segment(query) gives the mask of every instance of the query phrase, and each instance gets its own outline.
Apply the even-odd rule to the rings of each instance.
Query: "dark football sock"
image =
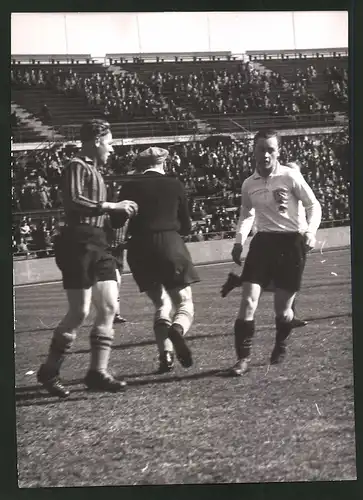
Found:
[[[246,321],[246,320],[237,319],[235,322],[234,327],[235,346],[236,354],[238,359],[244,359],[250,356],[251,349],[252,343],[252,339],[255,332],[255,321],[253,320]]]

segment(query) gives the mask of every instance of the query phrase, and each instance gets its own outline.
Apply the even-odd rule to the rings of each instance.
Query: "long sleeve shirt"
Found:
[[[100,208],[101,203],[107,201],[107,190],[102,176],[91,160],[85,157],[76,157],[69,162],[64,168],[62,176],[62,193],[66,225],[87,224],[98,227],[103,227],[105,217]]]
[[[321,223],[321,207],[312,190],[298,171],[277,163],[275,170],[267,177],[262,177],[256,172],[245,180],[242,186],[242,191],[240,215],[236,230],[236,243],[244,244],[255,222],[256,232],[310,232],[315,235]]]

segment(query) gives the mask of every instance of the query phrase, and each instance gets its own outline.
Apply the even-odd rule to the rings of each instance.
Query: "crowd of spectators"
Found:
[[[176,104],[183,105],[186,101],[202,114],[240,114],[264,112],[274,116],[292,116],[302,113],[329,113],[329,106],[323,104],[312,94],[308,92],[308,86],[318,74],[312,65],[304,73],[299,70],[295,73],[296,78],[289,82],[278,73],[274,71],[261,71],[248,62],[241,64],[239,70],[233,72],[225,70],[217,72],[216,70],[194,72],[187,75],[176,75],[158,72],[151,75],[151,86],[158,85],[160,91],[173,96]]]
[[[53,251],[54,237],[58,234],[59,228],[59,224],[55,217],[42,218],[35,223],[30,216],[23,216],[17,224],[13,224],[12,239],[12,247],[13,253],[19,256],[24,256],[29,257],[33,251],[39,257],[48,256],[53,255]]]
[[[93,73],[89,76],[83,76],[78,74],[71,68],[64,70],[58,68],[49,70],[39,69],[29,71],[11,70],[11,80],[13,88],[27,88],[36,87],[53,89],[69,96],[83,96],[87,105],[102,112],[107,120],[113,122],[129,122],[137,118],[141,118],[145,120],[158,120],[166,122],[180,122],[180,127],[189,130],[197,129],[194,115],[189,111],[176,106],[172,99],[167,99],[162,93],[162,87],[156,82],[151,81],[142,82],[136,73],[116,72]],[[46,123],[49,123],[50,110],[46,109]],[[44,108],[40,114],[40,118],[43,118]]]
[[[175,144],[169,148],[170,155],[167,161],[168,174],[177,176],[183,181],[190,201],[190,209],[193,222],[193,231],[188,241],[194,241],[233,236],[239,212],[241,187],[243,180],[254,171],[252,141],[206,142]],[[323,213],[323,220],[327,222],[348,220],[350,215],[349,192],[348,137],[344,134],[324,134],[326,135],[282,137],[281,152],[281,163],[298,160],[302,166],[302,173],[311,186],[322,205]],[[61,209],[62,205],[59,186],[63,165],[76,154],[77,150],[73,145],[26,155],[13,156],[13,213]],[[33,247],[45,250],[51,243],[55,220],[45,223],[43,216],[36,228],[37,234],[41,231],[42,238],[38,237],[31,243],[33,232],[29,219],[23,216],[14,233],[14,243],[18,250]],[[116,147],[114,156],[107,167],[103,169],[104,174],[119,176],[133,173],[133,161],[143,146],[133,147]],[[116,199],[120,188],[120,183],[111,179],[108,183],[109,199]],[[49,232],[45,238],[45,226]]]
[[[296,117],[300,114],[327,114],[332,111],[331,104],[322,102],[311,92],[311,86],[318,75],[313,63],[303,71],[298,68],[288,81],[277,72],[261,70],[249,62],[241,62],[236,69],[236,65],[221,71],[212,70],[196,71],[186,74],[157,71],[153,73],[140,75],[134,72],[113,72],[93,73],[89,76],[81,75],[71,68],[33,69],[11,69],[11,84],[16,88],[39,87],[51,88],[66,95],[83,96],[87,105],[100,111],[111,122],[130,122],[137,118],[148,120],[160,120],[169,123],[177,121],[189,130],[197,128],[196,115],[201,116],[208,114],[226,115],[231,114],[255,114],[261,112],[273,116],[285,116]],[[329,87],[328,94],[334,97],[333,103],[340,105],[346,103],[347,95],[347,71],[328,67],[325,72]],[[49,110],[45,109],[41,118],[48,124],[51,115]]]
[[[339,69],[335,66],[332,67],[327,67],[325,71],[325,76],[328,82],[328,92],[333,101],[336,109],[337,107],[339,111],[348,111],[348,71],[344,68]]]

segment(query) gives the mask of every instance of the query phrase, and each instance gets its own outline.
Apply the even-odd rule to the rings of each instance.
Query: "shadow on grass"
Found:
[[[85,388],[78,388],[70,389],[71,394],[69,398],[64,400],[58,400],[46,393],[38,386],[23,386],[21,387],[17,387],[15,391],[17,405],[18,407],[27,406],[35,406],[49,404],[59,401],[63,402],[85,400],[88,398],[86,397],[73,398],[72,395],[81,392],[90,395],[98,394],[104,396],[108,395],[113,397],[123,393],[114,394],[89,391]],[[214,369],[188,375],[178,375],[158,376],[152,373],[153,377],[151,378],[135,380],[129,380],[130,376],[126,375],[119,375],[115,378],[120,378],[124,377],[128,379],[128,387],[136,387],[155,384],[164,384],[192,380],[196,380],[206,378],[220,374],[222,370],[220,369]],[[83,379],[76,379],[69,382],[64,382],[65,386],[70,387],[79,385],[83,383]],[[145,373],[132,375],[134,378],[147,375]]]

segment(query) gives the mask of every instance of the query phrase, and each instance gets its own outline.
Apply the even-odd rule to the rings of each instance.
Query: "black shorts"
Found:
[[[141,293],[151,289],[156,285],[162,285],[167,289],[171,289],[187,286],[200,280],[192,261],[188,250],[180,235],[174,231],[165,231],[161,232],[156,232],[136,238],[134,237],[128,242],[127,259],[130,269]]]
[[[113,256],[107,250],[108,246],[106,240],[106,236],[103,229],[86,225],[79,225],[72,227],[64,227],[61,232],[56,238],[54,247],[56,264],[62,273],[63,285],[64,289],[87,289],[93,286],[96,282],[112,280],[117,281],[116,270],[116,262]]]
[[[306,249],[303,235],[299,233],[276,233],[260,232],[255,235],[251,241],[249,251],[246,258],[241,278],[243,282],[257,283],[264,289],[271,286],[292,292],[296,292],[300,290],[302,277],[306,260]]]
[[[125,248],[123,244],[121,248],[121,246],[110,248],[109,250],[111,254],[114,258],[115,259],[116,267],[119,271],[121,275],[124,269],[124,258]]]

